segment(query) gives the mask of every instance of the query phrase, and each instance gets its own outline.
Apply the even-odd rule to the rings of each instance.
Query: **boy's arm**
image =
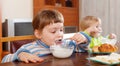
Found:
[[[2,63],[14,61],[19,60],[18,55],[20,52],[27,52],[27,51],[24,47],[23,45],[22,47],[18,49],[15,53],[6,55],[4,58],[3,56]]]
[[[80,32],[80,34],[84,35],[87,40],[85,43],[79,43],[81,44],[77,45],[76,50],[76,52],[86,52],[88,49],[88,45],[90,44],[91,38],[88,34],[84,32]]]
[[[87,46],[88,48],[89,43],[82,43],[77,45],[75,41],[71,40],[69,44],[69,45],[74,46],[74,51],[77,52],[86,52],[87,50]]]
[[[110,39],[116,39],[118,37],[113,33],[109,34],[107,37]]]
[[[5,56],[2,60],[2,63],[13,61],[17,60],[17,56],[14,52],[14,54],[9,54]]]
[[[41,47],[35,46],[35,44],[30,44],[32,43],[24,45],[17,50],[14,54],[9,54],[5,56],[2,60],[2,63],[16,61],[17,60],[18,61],[22,61],[26,63],[33,62],[33,63],[36,62],[40,62],[44,60],[40,58],[39,59],[38,55],[34,54],[34,51],[39,51],[38,50],[40,51],[41,49],[36,50],[32,51],[34,50],[32,49],[39,48]],[[38,52],[36,52],[36,53],[37,53]]]
[[[85,32],[80,32],[80,34],[84,35],[84,36],[87,40],[87,42],[85,43],[89,44],[91,40],[91,37]]]
[[[77,45],[75,41],[70,41],[70,45],[74,45],[76,53],[77,52],[85,52],[87,47],[89,44],[91,40],[91,38],[88,34],[84,32],[80,32],[80,34],[82,34],[87,40],[87,42],[78,44]]]

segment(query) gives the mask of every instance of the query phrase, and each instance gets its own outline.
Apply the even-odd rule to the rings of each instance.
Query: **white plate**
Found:
[[[115,63],[106,62],[99,60],[95,59],[95,57],[89,57],[91,58],[86,58],[89,60],[100,63],[109,65],[113,65],[120,64],[120,62],[113,62]]]
[[[111,54],[111,52],[93,52],[90,50],[87,51],[91,54]]]

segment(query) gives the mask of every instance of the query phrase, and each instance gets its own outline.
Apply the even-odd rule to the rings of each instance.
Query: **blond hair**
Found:
[[[100,21],[101,20],[97,17],[93,16],[87,16],[83,18],[80,23],[80,27],[81,31],[84,31],[85,30],[95,23]]]

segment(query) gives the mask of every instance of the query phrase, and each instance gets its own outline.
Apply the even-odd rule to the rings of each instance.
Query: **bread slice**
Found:
[[[105,44],[107,43],[103,44],[97,49],[101,52],[114,52],[118,50],[117,46],[114,46],[110,44]]]
[[[98,46],[94,46],[92,49],[93,52],[99,52],[98,48],[100,47]]]

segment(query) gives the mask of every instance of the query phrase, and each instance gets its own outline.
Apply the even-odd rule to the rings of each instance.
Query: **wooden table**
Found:
[[[88,53],[74,53],[71,57],[64,59],[60,59],[56,58],[51,55],[49,55],[43,58],[47,59],[46,60],[40,63],[31,63],[27,64],[22,62],[13,62],[5,63],[1,63],[0,66],[107,66],[109,65],[100,64],[102,63],[93,62],[89,60],[85,59],[91,56],[94,56]],[[115,66],[120,66],[120,64],[118,65]]]

